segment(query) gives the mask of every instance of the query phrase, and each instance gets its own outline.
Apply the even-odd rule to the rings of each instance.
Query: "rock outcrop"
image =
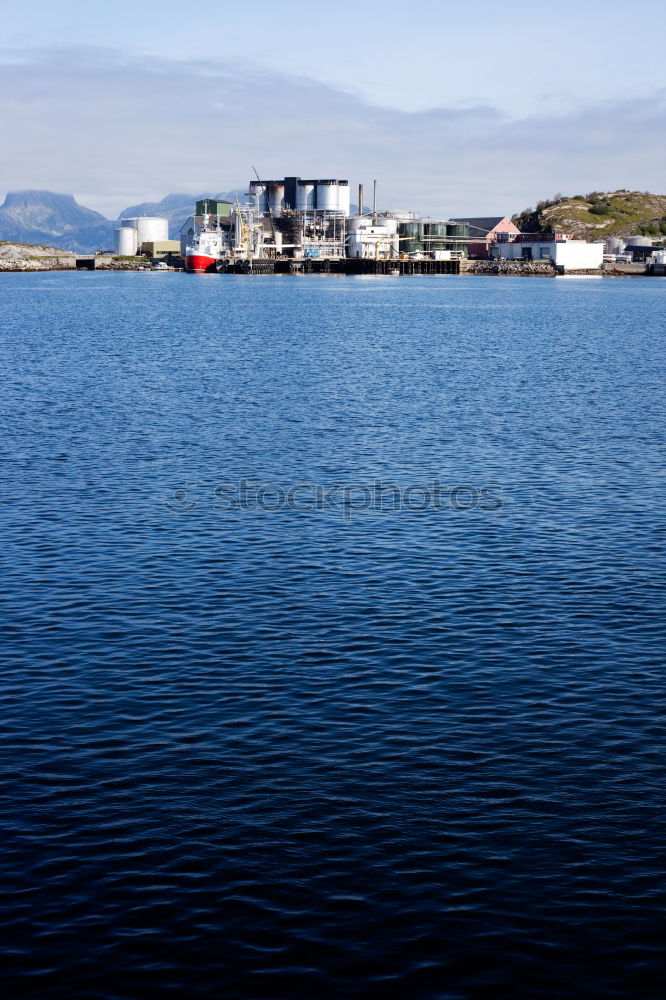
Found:
[[[0,271],[28,271],[67,270],[74,269],[76,265],[76,254],[61,250],[55,247],[30,245],[7,242],[0,242]]]

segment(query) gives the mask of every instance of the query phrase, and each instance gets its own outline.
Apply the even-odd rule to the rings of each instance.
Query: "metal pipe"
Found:
[[[363,213],[364,188],[363,183],[359,183],[358,188],[358,198],[359,202],[358,207],[358,213],[360,217]]]

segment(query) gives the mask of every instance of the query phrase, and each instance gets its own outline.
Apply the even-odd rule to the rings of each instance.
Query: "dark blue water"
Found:
[[[2,494],[4,654],[1,697],[0,920],[6,997],[130,1000],[146,997],[298,998],[661,997],[665,886],[664,489],[666,281],[479,278],[337,279],[85,273],[0,276],[3,444]]]

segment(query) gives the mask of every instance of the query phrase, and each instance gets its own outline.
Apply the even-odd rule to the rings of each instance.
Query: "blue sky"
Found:
[[[116,0],[107,5],[73,1],[61,5],[37,1],[3,11],[0,126],[9,143],[0,168],[0,192],[23,187],[44,187],[74,193],[84,203],[113,216],[128,203],[161,197],[169,191],[223,190],[247,182],[252,162],[264,173],[334,174],[369,183],[375,175],[390,205],[446,214],[512,212],[556,191],[576,192],[622,186],[663,191],[666,79],[661,44],[666,26],[665,4],[645,0],[637,6],[615,0],[552,4],[514,0],[475,0],[474,4],[429,0],[338,0],[330,4],[200,1],[191,7],[173,0],[145,4]]]

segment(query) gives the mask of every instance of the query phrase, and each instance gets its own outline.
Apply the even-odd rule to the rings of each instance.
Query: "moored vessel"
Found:
[[[227,254],[229,246],[228,233],[222,230],[219,226],[215,227],[210,224],[210,217],[204,216],[202,230],[193,236],[191,244],[186,247],[185,256],[185,270],[189,272],[215,272],[217,262],[222,256]]]

